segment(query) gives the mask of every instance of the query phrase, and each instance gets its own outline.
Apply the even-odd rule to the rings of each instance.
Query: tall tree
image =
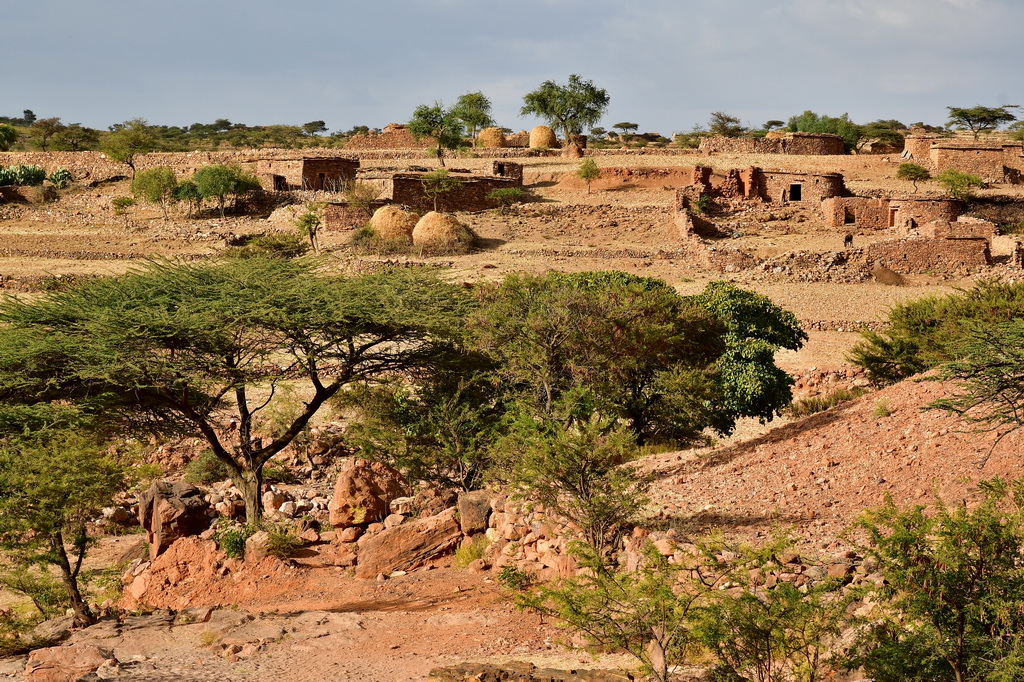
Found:
[[[715,135],[726,137],[738,137],[747,132],[747,128],[741,124],[741,120],[722,111],[716,111],[711,113],[708,123],[708,128],[709,132]]]
[[[550,80],[543,82],[540,87],[524,95],[524,104],[520,112],[520,116],[535,115],[545,120],[550,125],[561,129],[567,145],[573,142],[576,137],[581,135],[584,128],[592,127],[598,123],[607,109],[610,98],[605,90],[594,86],[592,81],[584,80],[576,74],[570,74],[567,85],[562,85]]]
[[[492,102],[480,91],[462,94],[457,100],[453,108],[454,114],[468,129],[469,135],[475,145],[480,129],[495,124],[491,116]]]
[[[99,137],[96,130],[75,123],[67,126],[53,135],[53,145],[55,149],[62,151],[80,151],[97,148],[99,141]]]
[[[124,163],[129,167],[133,178],[136,172],[135,162],[138,156],[154,151],[157,145],[157,140],[151,128],[145,119],[135,118],[120,124],[111,125],[112,131],[101,141],[101,150],[111,160]]]
[[[445,166],[444,158],[446,150],[457,150],[464,146],[463,139],[465,132],[463,123],[454,107],[446,109],[440,100],[431,105],[419,105],[414,111],[413,116],[407,124],[408,129],[417,139],[430,138],[435,142],[434,152],[441,166]]]
[[[51,138],[66,127],[62,124],[59,117],[51,117],[53,118],[37,119],[31,126],[29,132],[29,136],[42,151],[46,151]]]
[[[161,209],[164,220],[167,220],[167,207],[169,203],[176,200],[175,192],[178,184],[174,172],[168,167],[161,166],[144,170],[138,173],[131,183],[131,191],[134,196],[142,199],[149,203],[159,204]]]
[[[978,139],[980,133],[997,129],[1000,126],[1017,120],[1017,115],[1009,110],[1014,109],[1019,109],[1020,105],[1007,105],[999,107],[985,107],[981,105],[969,108],[947,107],[950,116],[947,125],[962,129],[970,130],[973,134],[974,139]]]
[[[263,465],[300,435],[325,402],[349,384],[393,376],[434,362],[458,337],[470,302],[463,288],[440,281],[435,274],[400,269],[353,277],[319,275],[310,261],[245,259],[210,265],[190,265],[154,262],[121,276],[101,279],[30,301],[7,300],[0,307],[0,399],[7,403],[73,402],[85,413],[128,431],[147,429],[201,436],[244,495],[248,520],[260,521]],[[300,395],[299,401],[281,389],[286,382]]]

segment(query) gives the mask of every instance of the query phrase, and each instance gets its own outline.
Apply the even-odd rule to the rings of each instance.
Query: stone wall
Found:
[[[511,178],[452,174],[462,183],[455,189],[438,197],[438,211],[477,211],[498,207],[497,203],[487,198],[488,194],[494,190],[522,186],[522,178]],[[391,183],[391,203],[407,206],[413,210],[422,212],[434,210],[434,199],[423,190],[423,174],[413,173],[394,174]]]
[[[256,173],[264,189],[275,191],[308,190],[341,191],[345,185],[354,181],[359,164],[358,160],[339,157],[304,158],[304,157],[286,159],[264,159],[256,162]]]
[[[1006,174],[1006,163],[1008,156],[1001,145],[976,145],[968,146],[948,144],[934,144],[930,150],[930,165],[935,172],[940,173],[945,170],[950,169],[977,175],[987,182],[1002,182]]]
[[[931,197],[929,198],[903,198],[890,200],[890,211],[891,217],[889,226],[904,230],[935,221],[939,220],[954,221],[965,211],[962,202],[948,197]]]
[[[345,231],[358,229],[367,223],[372,215],[372,211],[386,202],[372,202],[370,210],[353,207],[345,203],[328,203],[324,212],[324,229],[328,231]]]
[[[842,137],[829,134],[785,133],[780,136],[772,135],[762,138],[705,137],[700,140],[699,150],[703,153],[775,154],[802,155],[840,155],[845,153],[845,145]]]
[[[789,171],[763,171],[753,168],[747,171],[745,175],[741,172],[741,178],[746,184],[744,190],[746,197],[756,197],[772,203],[804,202],[819,203],[825,199],[846,195],[843,175],[836,173],[805,173]]]
[[[344,146],[344,150],[370,150],[425,149],[435,146],[436,142],[431,138],[425,137],[418,140],[404,125],[396,124],[389,124],[379,133],[358,134],[352,137]]]
[[[821,212],[827,223],[831,226],[874,230],[885,229],[889,227],[889,200],[864,197],[832,197],[823,201],[821,205]]]
[[[965,275],[982,270],[991,264],[991,259],[988,240],[982,239],[943,239],[911,238],[876,242],[865,247],[864,252],[867,261],[883,266],[901,274],[921,274],[935,272],[952,273]]]
[[[984,219],[962,216],[955,221],[943,220],[937,220],[923,225],[916,231],[920,236],[935,239],[959,239],[963,238],[978,239],[984,239],[991,245],[996,232],[994,224]]]

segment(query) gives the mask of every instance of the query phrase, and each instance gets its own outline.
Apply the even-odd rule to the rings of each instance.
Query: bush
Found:
[[[47,177],[44,169],[34,165],[15,165],[4,168],[0,167],[0,186],[10,185],[19,186],[37,186],[42,184]]]
[[[204,449],[196,458],[188,462],[184,468],[184,479],[188,482],[193,484],[210,485],[224,480],[230,477],[227,467],[210,449]]]
[[[470,543],[462,545],[455,552],[454,562],[457,567],[464,568],[474,561],[483,558],[490,541],[484,536],[480,536]]]
[[[795,401],[786,409],[786,413],[795,418],[805,417],[822,412],[838,405],[855,399],[865,394],[868,390],[861,388],[837,389],[822,396],[814,396]]]
[[[260,529],[254,525],[242,525],[220,517],[214,524],[214,530],[213,539],[228,558],[240,559],[244,558],[246,540]]]
[[[942,185],[950,197],[966,201],[972,199],[975,195],[972,189],[983,187],[985,183],[979,176],[962,172],[952,169],[948,169],[943,171],[934,177],[935,181]]]
[[[508,187],[494,190],[487,195],[488,199],[498,204],[500,212],[503,213],[511,206],[525,201],[528,195],[524,190],[518,187]]]
[[[513,591],[519,592],[524,590],[533,585],[534,579],[533,575],[512,565],[507,565],[502,568],[497,577],[498,583],[504,588]]]
[[[267,552],[272,556],[282,559],[286,559],[294,555],[297,550],[302,547],[304,543],[297,535],[292,527],[284,524],[278,525],[268,525],[264,526],[263,530],[268,533]]]
[[[47,179],[56,189],[63,189],[70,185],[73,180],[71,173],[65,168],[58,168],[49,175]]]
[[[224,257],[241,259],[258,258],[295,258],[307,254],[311,245],[298,233],[278,233],[274,232],[246,237],[243,244],[228,247],[221,252]]]

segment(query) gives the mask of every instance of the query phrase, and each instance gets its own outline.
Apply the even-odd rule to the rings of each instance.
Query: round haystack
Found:
[[[396,241],[403,240],[407,242],[412,240],[413,231],[420,217],[415,213],[405,210],[394,205],[385,205],[376,210],[370,220],[370,224],[376,238],[385,241]]]
[[[474,232],[451,215],[431,211],[426,214],[417,222],[412,234],[413,245],[421,247],[424,252],[437,253],[465,253],[475,244],[477,237]]]
[[[504,148],[508,146],[507,140],[502,130],[497,127],[488,127],[481,130],[477,138],[477,146],[487,148]]]
[[[529,140],[529,145],[531,149],[558,148],[557,140],[554,132],[550,127],[541,125],[531,129]]]

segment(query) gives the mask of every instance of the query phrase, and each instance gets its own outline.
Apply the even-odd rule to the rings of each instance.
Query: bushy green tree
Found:
[[[456,177],[451,175],[447,169],[442,168],[425,174],[421,181],[424,193],[431,197],[434,211],[438,210],[439,202],[442,197],[460,187],[463,183]]]
[[[967,201],[975,197],[974,188],[984,187],[984,182],[979,176],[953,169],[946,169],[933,177],[945,190],[948,196],[957,199]]]
[[[901,510],[890,500],[881,508],[868,512],[858,524],[868,537],[867,551],[876,558],[885,581],[879,588],[880,616],[865,633],[853,665],[864,666],[871,677],[880,682],[911,680],[946,680],[964,682],[972,680],[1017,679],[1024,673],[1020,635],[1024,630],[1024,570],[1020,567],[1024,546],[1024,485],[995,479],[979,485],[985,496],[981,504],[970,510],[963,504],[948,506],[938,499],[933,513],[927,514],[923,505]]]
[[[216,198],[221,217],[225,217],[225,200],[228,195],[237,195],[260,187],[258,181],[253,177],[243,172],[240,168],[219,164],[215,164],[198,169],[191,179],[202,198]]]
[[[147,121],[141,118],[135,118],[112,126],[112,132],[103,138],[100,147],[101,151],[111,160],[123,163],[130,168],[133,179],[136,172],[135,162],[138,156],[154,151],[157,147],[157,139]]]
[[[62,128],[53,135],[53,148],[60,151],[83,151],[97,148],[99,144],[99,136],[96,130],[75,123]]]
[[[168,219],[167,212],[168,204],[176,200],[176,193],[178,182],[173,170],[168,167],[162,166],[147,169],[137,173],[131,184],[131,192],[135,197],[140,198],[149,203],[158,204],[161,209],[164,220]]]
[[[601,171],[594,159],[590,157],[586,157],[580,164],[575,174],[587,184],[587,193],[590,194],[591,190],[591,183],[595,180],[601,178]]]
[[[845,147],[848,151],[855,148],[861,138],[861,127],[850,120],[848,114],[844,114],[839,117],[834,117],[826,115],[821,115],[809,110],[799,115],[791,117],[787,122],[786,129],[791,132],[799,132],[837,135],[843,138]]]
[[[187,206],[187,210],[186,217],[192,217],[197,213],[203,198],[196,183],[192,179],[180,181],[174,191],[174,199],[179,202],[185,202]]]
[[[586,128],[596,126],[607,109],[610,98],[605,90],[594,86],[592,81],[585,80],[576,74],[571,74],[566,85],[562,85],[550,80],[544,82],[535,90],[524,95],[524,104],[520,111],[521,116],[536,115],[553,127],[561,128],[567,146]]]
[[[224,463],[244,497],[249,521],[260,520],[263,466],[303,432],[313,415],[344,386],[430,365],[459,334],[470,300],[462,288],[442,282],[432,273],[401,269],[353,277],[318,275],[310,262],[280,259],[235,259],[207,266],[154,262],[120,276],[94,280],[32,300],[7,300],[0,309],[0,401],[30,404],[59,400],[70,401],[97,418],[126,430],[152,429],[200,436]],[[283,399],[282,382],[289,382],[304,394],[301,401]],[[232,419],[238,428],[222,430]]]
[[[0,125],[0,151],[9,151],[13,145],[17,142],[19,135],[16,129],[11,124],[4,123]]]
[[[21,567],[35,564],[56,568],[73,610],[75,623],[81,626],[95,623],[95,617],[81,593],[79,578],[89,542],[88,523],[102,506],[110,504],[113,497],[126,483],[125,467],[106,454],[102,444],[76,432],[44,429],[29,436],[10,439],[0,447],[0,545]]]
[[[743,126],[741,120],[722,111],[716,111],[711,113],[708,123],[708,130],[711,134],[726,137],[738,137],[747,132],[747,128]]]
[[[491,116],[492,102],[480,91],[462,94],[457,100],[453,108],[453,113],[463,124],[467,128],[470,137],[475,145],[479,129],[495,124]]]
[[[446,108],[440,100],[431,105],[419,105],[415,110],[407,126],[416,139],[431,138],[435,144],[434,151],[441,167],[445,166],[444,158],[446,150],[454,151],[464,146],[463,138],[465,134],[465,130],[462,119],[455,107]]]
[[[902,180],[907,180],[913,183],[914,190],[915,194],[918,190],[917,183],[931,179],[931,172],[926,168],[914,163],[907,162],[899,164],[896,174],[896,178]]]

